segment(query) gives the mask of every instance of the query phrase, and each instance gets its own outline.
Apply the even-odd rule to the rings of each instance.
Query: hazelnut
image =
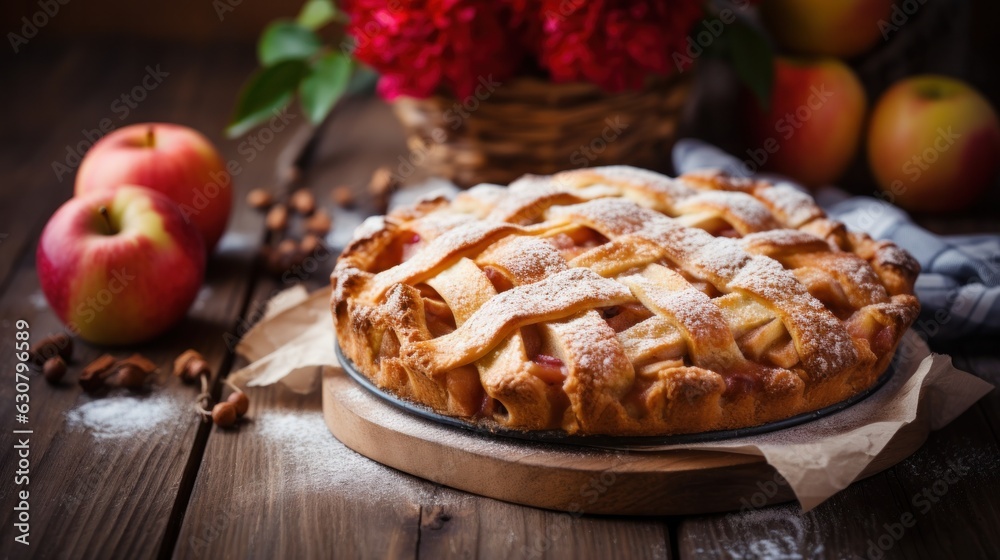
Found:
[[[207,369],[207,363],[202,355],[197,351],[193,349],[189,349],[181,354],[174,360],[173,367],[173,375],[181,377],[184,382],[192,382],[196,381],[200,372],[196,372],[193,377],[189,377],[188,368],[189,364],[194,360],[198,360],[204,364]]]
[[[30,353],[32,360],[38,365],[42,365],[55,356],[60,356],[65,363],[71,360],[73,348],[73,339],[64,333],[58,333],[46,337],[41,340],[31,349]]]
[[[119,366],[114,374],[107,379],[107,384],[112,386],[133,389],[138,389],[144,385],[148,376],[147,372],[137,365],[129,363],[126,363]]]
[[[310,255],[322,246],[322,240],[314,234],[307,234],[302,240],[299,245],[299,251],[304,255]]]
[[[233,404],[235,408],[237,416],[241,417],[245,415],[249,407],[249,399],[243,391],[235,391],[228,396],[226,402]]]
[[[276,232],[285,230],[288,225],[288,211],[286,207],[280,204],[276,204],[271,208],[266,217],[265,220],[266,227],[270,230]]]
[[[193,383],[197,381],[200,376],[211,376],[211,370],[208,364],[204,359],[198,358],[192,358],[186,365],[182,376],[184,381]]]
[[[305,227],[307,232],[321,237],[326,235],[330,231],[332,224],[331,216],[323,209],[318,209],[311,217],[306,220]]]
[[[270,192],[264,189],[258,188],[250,191],[247,196],[246,201],[250,207],[260,210],[265,210],[271,207],[274,203],[274,199]]]
[[[300,189],[292,193],[289,204],[293,210],[304,216],[310,216],[316,209],[316,202],[312,193],[306,189]]]
[[[105,379],[113,373],[112,368],[118,362],[115,358],[109,354],[104,354],[86,366],[79,376],[78,381],[82,388],[87,391],[94,391],[104,386]]]
[[[147,376],[155,372],[159,368],[150,360],[141,354],[135,353],[134,354],[120,361],[118,365],[120,366],[125,365],[130,365],[136,367],[143,372]]]
[[[392,174],[391,170],[387,167],[380,167],[373,173],[368,186],[369,191],[375,203],[380,210],[384,211],[388,208],[389,199],[394,191],[401,185]]]
[[[227,402],[222,402],[217,404],[213,407],[211,415],[214,423],[221,428],[228,428],[234,425],[237,419],[237,408],[233,403]]]
[[[334,188],[331,192],[331,197],[337,205],[343,208],[352,208],[355,203],[355,196],[352,188],[347,185],[341,185]]]
[[[65,361],[59,356],[55,356],[45,361],[42,369],[44,378],[50,383],[55,384],[61,380],[67,371],[67,367]]]

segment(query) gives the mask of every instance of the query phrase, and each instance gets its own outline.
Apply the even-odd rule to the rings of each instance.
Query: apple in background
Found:
[[[763,110],[756,99],[750,99],[746,110],[748,139],[750,143],[744,163],[753,171],[759,168],[784,174],[809,187],[816,187],[833,182],[843,174],[857,152],[863,129],[866,110],[866,98],[862,85],[849,67],[834,58],[802,59],[776,57],[775,62],[775,79],[768,111]]]
[[[147,340],[167,330],[184,316],[197,295],[204,276],[206,256],[202,238],[194,225],[186,221],[176,204],[164,195],[142,187],[122,186],[116,189],[87,194],[71,199],[57,210],[44,229],[38,245],[36,267],[42,289],[51,307],[66,325],[86,340],[99,344],[122,345]]]
[[[891,21],[894,0],[764,0],[760,5],[760,12],[763,23],[781,47],[798,54],[850,57],[863,53],[884,39],[882,28]]]
[[[883,94],[874,109],[868,133],[868,161],[879,186],[888,194],[887,199],[909,210],[924,211],[953,211],[967,206],[996,178],[1000,167],[1000,125],[996,112],[978,92],[961,81],[942,76],[924,75],[899,81]]]
[[[179,205],[186,218],[194,223],[203,236],[206,249],[211,252],[226,228],[232,205],[232,180],[224,162],[215,148],[204,136],[192,129],[178,125],[163,123],[148,123],[133,125],[114,131],[97,142],[84,157],[76,176],[75,195],[80,195],[114,188],[124,184],[144,186],[163,193]]]

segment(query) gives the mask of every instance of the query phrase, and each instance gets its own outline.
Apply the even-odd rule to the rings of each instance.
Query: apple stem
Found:
[[[107,234],[111,235],[115,232],[111,221],[109,212],[106,206],[100,206],[99,212],[104,219],[108,229]]]
[[[151,125],[147,130],[146,137],[146,143],[147,147],[155,147],[155,140],[154,129]]]

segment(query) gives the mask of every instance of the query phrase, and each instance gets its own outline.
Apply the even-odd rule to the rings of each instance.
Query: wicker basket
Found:
[[[567,169],[610,164],[627,164],[661,169],[669,159],[669,149],[674,140],[681,111],[688,96],[691,81],[689,72],[666,80],[651,81],[643,90],[609,94],[594,85],[581,83],[557,84],[533,78],[519,78],[501,85],[483,99],[469,97],[462,103],[452,98],[434,97],[426,99],[400,98],[393,103],[394,109],[407,131],[411,161],[435,175],[450,179],[462,187],[485,182],[505,184],[526,173],[548,174]]]

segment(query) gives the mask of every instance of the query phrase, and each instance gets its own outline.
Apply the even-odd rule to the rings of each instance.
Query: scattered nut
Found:
[[[58,356],[47,359],[42,368],[44,378],[50,383],[54,384],[57,383],[62,379],[66,372],[67,368],[66,364],[62,357]]]
[[[283,239],[278,245],[276,249],[276,253],[289,255],[295,253],[297,245],[293,239]]]
[[[332,222],[330,215],[323,209],[318,209],[311,217],[306,220],[305,227],[307,232],[321,237],[326,235],[331,230]]]
[[[215,405],[212,410],[211,416],[214,423],[221,428],[228,428],[234,425],[237,419],[237,408],[232,402],[222,402]]]
[[[249,407],[249,399],[243,391],[235,391],[229,395],[226,402],[233,404],[235,408],[237,416],[241,417],[245,415]]]
[[[265,220],[266,227],[270,230],[276,232],[285,230],[288,225],[288,210],[284,205],[276,204],[271,208],[266,217]]]
[[[378,208],[383,212],[387,209],[390,197],[395,190],[399,187],[399,183],[393,176],[389,167],[379,167],[373,174],[368,186],[369,191]]]
[[[284,169],[283,173],[284,179],[289,183],[293,184],[297,183],[301,180],[302,176],[302,171],[298,165],[293,165]]]
[[[46,337],[42,339],[31,349],[30,353],[32,360],[38,365],[42,365],[55,356],[60,356],[65,363],[71,360],[73,348],[73,339],[64,333],[58,333]]]
[[[311,234],[307,234],[302,240],[299,245],[299,250],[302,255],[311,255],[322,246],[322,241],[318,236]]]
[[[268,271],[275,275],[280,275],[290,270],[304,260],[304,255],[300,252],[298,243],[291,239],[284,239],[277,246],[269,252],[266,263]]]
[[[316,202],[312,193],[306,189],[300,189],[292,193],[289,204],[293,210],[304,216],[310,216],[316,209]]]
[[[197,351],[193,349],[188,349],[175,358],[172,371],[174,376],[182,376],[188,362],[195,358],[204,359],[202,355]]]
[[[115,368],[115,373],[107,378],[106,384],[113,387],[120,387],[132,389],[137,389],[145,385],[149,372],[132,363],[123,363]]]
[[[202,373],[209,373],[207,362],[199,352],[193,349],[189,349],[177,357],[173,362],[173,376],[181,377],[184,382],[189,383],[195,382]]]
[[[109,354],[104,354],[86,366],[80,375],[78,381],[82,388],[88,392],[97,390],[104,386],[104,381],[112,373],[112,367],[116,364],[117,360]]]
[[[355,203],[355,196],[352,188],[347,185],[341,185],[334,188],[331,192],[331,197],[337,205],[343,208],[352,208]]]
[[[274,203],[274,198],[270,192],[264,189],[258,188],[250,191],[247,196],[246,201],[250,207],[260,210],[265,210],[271,207]]]
[[[136,353],[118,362],[118,366],[123,366],[128,365],[136,367],[146,375],[150,375],[158,369],[157,365],[141,354]]]
[[[194,358],[187,362],[183,375],[183,381],[192,383],[198,380],[199,377],[203,376],[207,377],[211,375],[211,370],[208,364],[204,359],[198,358]]]

